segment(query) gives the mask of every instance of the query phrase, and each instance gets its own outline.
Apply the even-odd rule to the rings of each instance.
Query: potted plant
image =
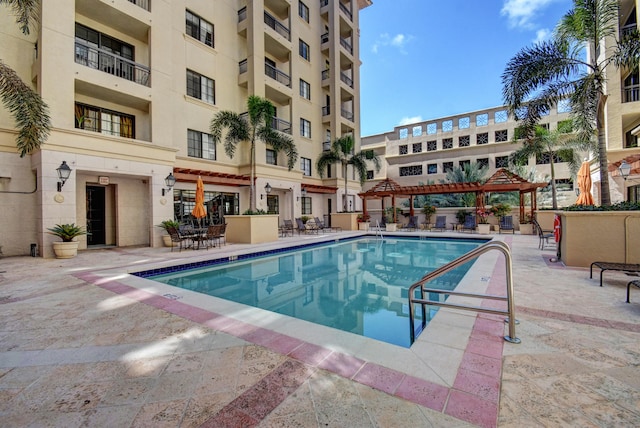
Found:
[[[425,204],[422,209],[422,213],[425,214],[425,222],[427,225],[432,224],[430,220],[432,215],[436,213],[436,207],[432,205],[426,204]]]
[[[523,235],[532,235],[533,233],[533,229],[532,218],[531,213],[526,213],[525,212],[524,217],[520,218],[520,233]]]
[[[357,219],[358,225],[359,230],[368,230],[369,226],[370,217],[369,214],[364,214],[362,213],[357,215]]]
[[[458,222],[458,228],[460,228],[464,223],[467,215],[469,214],[467,210],[463,209],[461,209],[457,211],[455,215],[456,219]]]
[[[168,232],[168,228],[172,227],[178,229],[180,225],[177,221],[171,219],[169,220],[165,220],[161,222],[158,226]],[[168,233],[165,235],[163,235],[163,242],[166,248],[167,247],[172,247],[174,244],[171,239],[171,238]]]
[[[47,229],[49,234],[62,238],[62,242],[58,241],[53,243],[53,249],[57,258],[74,258],[77,254],[78,242],[73,240],[78,236],[87,234],[83,227],[78,226],[73,223],[69,224],[57,224],[52,228]]]
[[[498,203],[498,204],[493,205],[490,211],[492,214],[499,218],[509,214],[511,211],[511,206],[507,204],[502,203]]]
[[[386,231],[396,231],[397,229],[397,224],[395,221],[397,221],[397,217],[402,213],[402,209],[396,207],[395,210],[395,218],[396,220],[394,221],[394,208],[392,207],[388,207],[385,211],[386,227]]]
[[[491,211],[484,208],[478,208],[476,212],[477,217],[478,221],[477,229],[479,234],[490,234],[489,216],[493,213]]]

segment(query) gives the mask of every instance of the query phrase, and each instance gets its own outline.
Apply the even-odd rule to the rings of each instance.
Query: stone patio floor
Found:
[[[495,236],[511,246],[519,345],[501,340],[508,329],[499,316],[441,309],[411,351],[354,341],[353,347],[332,342],[332,335],[308,340],[270,326],[208,308],[186,299],[180,301],[146,288],[132,285],[118,272],[177,262],[185,263],[228,254],[300,243],[301,237],[284,238],[275,244],[253,246],[233,244],[207,250],[171,252],[169,248],[122,248],[85,250],[68,260],[15,257],[0,258],[0,426],[9,427],[394,427],[399,426],[432,427],[498,426],[503,427],[640,427],[640,290],[631,290],[631,303],[626,303],[626,283],[635,278],[619,272],[606,272],[603,288],[586,268],[571,268],[549,260],[555,256],[553,249],[538,250],[537,237],[517,234]],[[478,261],[488,294],[505,294],[504,259],[482,256]],[[427,367],[426,374],[397,362],[406,357]],[[421,232],[435,237],[457,234]]]

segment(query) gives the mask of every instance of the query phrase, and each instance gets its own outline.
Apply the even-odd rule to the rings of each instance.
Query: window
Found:
[[[366,177],[367,180],[372,180],[374,177],[374,171],[372,170],[367,170]]]
[[[312,99],[311,98],[310,89],[310,84],[302,79],[300,79],[300,96],[308,100]]]
[[[465,170],[469,168],[470,166],[470,160],[462,160],[464,161],[459,161],[459,165],[462,170]]]
[[[498,142],[504,142],[508,141],[508,131],[506,130],[497,130],[499,131],[495,131],[495,141]]]
[[[298,4],[298,9],[299,15],[302,19],[308,23],[309,21],[309,9],[303,2],[299,1]]]
[[[130,138],[135,138],[135,118],[134,116],[92,106],[76,103],[75,106],[75,114],[76,118],[75,123],[75,128],[83,129],[108,135]]]
[[[549,164],[550,162],[551,157],[549,153],[545,153],[540,156],[536,156],[536,164],[540,165],[541,164]],[[561,162],[561,161],[557,154],[553,157],[553,160],[554,164],[557,163]]]
[[[412,134],[414,137],[423,135],[422,134],[422,126],[414,126],[412,130]]]
[[[459,137],[459,147],[469,147],[470,145],[470,136],[466,135],[468,136],[463,136]]]
[[[119,58],[124,58],[134,62],[134,47],[128,44],[89,28],[76,23],[75,26],[75,62],[91,68],[100,70],[107,73],[132,81],[136,81],[136,74],[134,64],[123,61]],[[137,76],[139,80],[141,76]]]
[[[633,135],[631,131],[632,130],[630,130],[625,133],[624,146],[624,148],[633,148],[638,147],[638,139],[637,135]]]
[[[453,162],[443,162],[443,172],[446,173],[447,173],[453,170]]]
[[[479,145],[488,144],[488,133],[479,133],[481,134],[477,134],[476,138],[477,140],[476,144]]]
[[[478,167],[488,168],[489,164],[489,159],[487,158],[479,158],[481,159],[477,159],[476,164],[477,162]]]
[[[186,14],[186,34],[210,47],[214,47],[213,25],[187,9]]]
[[[277,165],[277,156],[275,151],[271,149],[266,149],[266,163],[270,165]]]
[[[310,61],[310,50],[309,45],[302,40],[300,38],[299,43],[299,54],[300,56],[308,61]]]
[[[508,114],[506,110],[499,110],[501,111],[496,111],[494,114],[494,122],[497,123],[502,123],[507,121],[508,119]]]
[[[300,121],[300,135],[307,138],[311,138],[311,124],[308,120],[301,118]]]
[[[496,168],[507,168],[508,166],[508,156],[496,156],[495,160]]]
[[[412,152],[414,153],[418,153],[422,152],[422,143],[414,143],[412,146]]]
[[[488,114],[486,113],[482,114],[480,114],[476,115],[476,126],[487,126],[488,124]]]
[[[428,164],[427,169],[427,173],[430,174],[436,174],[437,172],[437,164]]]
[[[464,118],[459,118],[459,122],[458,127],[460,129],[465,129],[469,128],[470,124],[470,118],[468,117],[462,117]]]
[[[432,135],[432,134],[436,134],[437,130],[437,125],[436,123],[432,123],[427,125],[427,134]]]
[[[400,139],[404,139],[408,138],[408,132],[407,128],[403,128],[399,130],[399,137]]]
[[[212,135],[192,130],[188,130],[188,156],[193,157],[211,160],[215,160],[216,156],[215,147]]]
[[[437,143],[434,139],[434,141],[428,141],[427,144],[427,151],[436,151],[437,149]]]
[[[312,213],[312,198],[307,196],[305,197],[301,197],[301,213],[304,215],[311,215]]]
[[[311,168],[311,159],[301,157],[301,172],[302,170],[304,176],[311,176],[312,172]]]
[[[453,139],[451,138],[447,138],[442,140],[443,144],[443,149],[452,149],[453,147]]]
[[[399,153],[400,155],[404,155],[408,154],[408,146],[406,145],[400,145],[399,148]]]
[[[210,104],[215,104],[215,85],[214,81],[197,73],[187,69],[187,95],[191,97],[199,99]]]
[[[517,108],[514,113],[514,119],[518,121],[521,120],[522,120],[526,117],[528,113],[528,109],[527,106],[522,106],[518,108]]]
[[[416,165],[412,166],[400,167],[399,172],[401,177],[402,176],[411,176],[422,175],[422,165]]]
[[[451,120],[447,120],[442,122],[442,128],[443,132],[451,132],[453,128],[453,121]]]

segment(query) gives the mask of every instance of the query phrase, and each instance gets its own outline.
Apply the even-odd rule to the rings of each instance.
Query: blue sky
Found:
[[[392,131],[395,126],[503,105],[501,79],[506,63],[522,48],[549,37],[557,22],[572,6],[572,0],[373,0],[373,5],[360,11],[361,103],[361,135],[365,136]]]

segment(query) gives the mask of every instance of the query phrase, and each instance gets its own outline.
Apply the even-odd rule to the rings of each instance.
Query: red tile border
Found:
[[[395,370],[371,363],[366,363],[364,366],[352,379],[358,382],[372,387],[379,390],[393,395],[406,375]]]
[[[462,391],[452,390],[444,412],[446,414],[465,421],[484,427],[497,427],[498,403],[487,401],[480,398],[476,395],[470,394]]]

